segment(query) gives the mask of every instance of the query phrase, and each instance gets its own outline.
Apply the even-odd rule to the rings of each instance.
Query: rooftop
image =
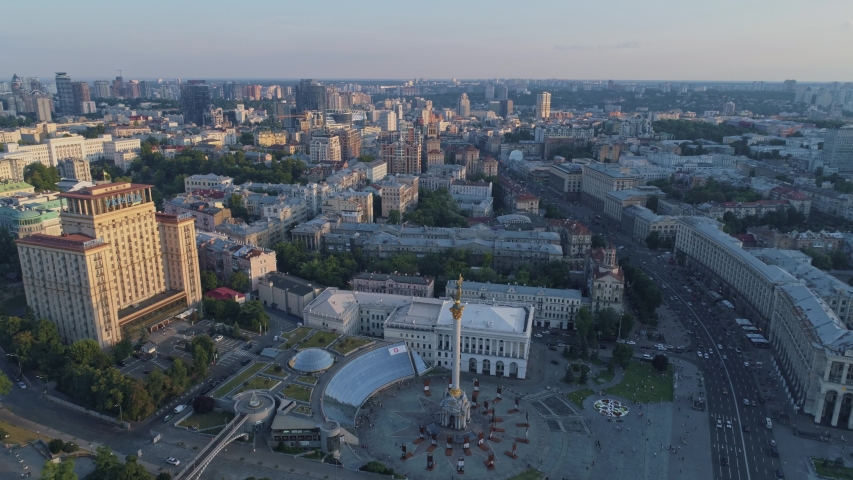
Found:
[[[433,279],[429,277],[388,274],[363,272],[355,275],[353,278],[363,280],[386,281],[392,281],[398,283],[404,283],[422,285],[428,285],[433,282]]]
[[[45,248],[61,249],[81,252],[100,247],[106,248],[110,245],[101,239],[98,239],[80,234],[69,234],[58,236],[39,234],[34,234],[21,239],[16,240],[17,244],[27,245]]]
[[[575,299],[580,300],[582,296],[580,290],[559,289],[530,286],[503,284],[493,284],[489,282],[483,283],[479,282],[463,281],[462,290],[476,290],[486,294],[490,292],[501,293],[512,293],[522,295],[545,296],[559,297],[569,299]],[[447,286],[446,292],[450,293],[450,291],[456,288],[456,280],[449,280]]]
[[[781,291],[786,293],[792,300],[794,304],[800,311],[816,341],[822,346],[842,354],[848,350],[853,349],[853,331],[848,330],[841,320],[835,314],[828,305],[805,286],[792,284],[778,287]]]
[[[326,287],[317,283],[310,282],[301,278],[293,276],[280,272],[271,272],[266,275],[265,280],[272,283],[274,288],[291,291],[296,294],[301,295],[307,295],[313,292],[317,289],[325,289]]]

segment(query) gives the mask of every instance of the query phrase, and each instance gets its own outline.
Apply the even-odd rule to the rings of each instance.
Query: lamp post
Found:
[[[14,353],[9,353],[8,352],[7,357],[14,357],[18,360],[17,361],[19,368],[19,375],[22,375],[22,368],[20,356]]]
[[[120,412],[120,422],[123,423],[123,416],[121,406],[120,404],[115,404],[113,408],[114,408],[118,407]]]

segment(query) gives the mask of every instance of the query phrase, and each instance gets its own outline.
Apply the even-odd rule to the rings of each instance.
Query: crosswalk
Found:
[[[217,364],[223,366],[230,366],[247,358],[255,358],[256,356],[253,352],[241,349],[232,350],[224,355],[218,360]]]

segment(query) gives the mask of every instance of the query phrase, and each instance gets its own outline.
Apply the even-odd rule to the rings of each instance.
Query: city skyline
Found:
[[[321,12],[307,4],[280,5],[266,1],[254,1],[243,10],[259,12],[235,23],[230,8],[217,8],[217,1],[206,3],[204,12],[191,4],[154,3],[140,11],[130,5],[91,1],[98,8],[82,9],[50,0],[39,13],[40,28],[52,34],[22,42],[33,36],[26,21],[9,24],[0,38],[16,46],[0,77],[15,74],[47,78],[57,71],[65,71],[76,78],[113,78],[120,68],[126,78],[222,78],[236,76],[262,79],[317,78],[340,79],[449,78],[551,78],[700,81],[781,81],[790,77],[805,82],[846,81],[853,78],[853,65],[840,60],[853,55],[853,4],[836,0],[815,1],[806,9],[791,0],[740,2],[725,0],[709,5],[683,5],[664,0],[656,0],[639,5],[619,0],[605,10],[592,5],[549,2],[526,10],[514,9],[512,4],[469,2],[462,4],[438,1],[430,9],[382,8],[382,2],[332,3]],[[22,3],[8,6],[9,18],[25,18],[31,14]],[[121,19],[134,19],[128,26]]]

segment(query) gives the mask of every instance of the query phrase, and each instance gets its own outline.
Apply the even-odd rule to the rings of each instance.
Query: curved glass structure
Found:
[[[299,352],[288,361],[288,365],[293,369],[303,373],[309,373],[323,371],[331,367],[334,362],[334,357],[328,352],[322,349],[316,348],[308,348]]]
[[[409,351],[393,354],[391,352],[406,348],[405,341],[395,344],[382,346],[353,359],[338,370],[325,388],[323,399],[323,410],[327,418],[346,425],[353,425],[357,410],[373,393],[388,385],[424,372],[427,368],[426,364],[416,353]]]

